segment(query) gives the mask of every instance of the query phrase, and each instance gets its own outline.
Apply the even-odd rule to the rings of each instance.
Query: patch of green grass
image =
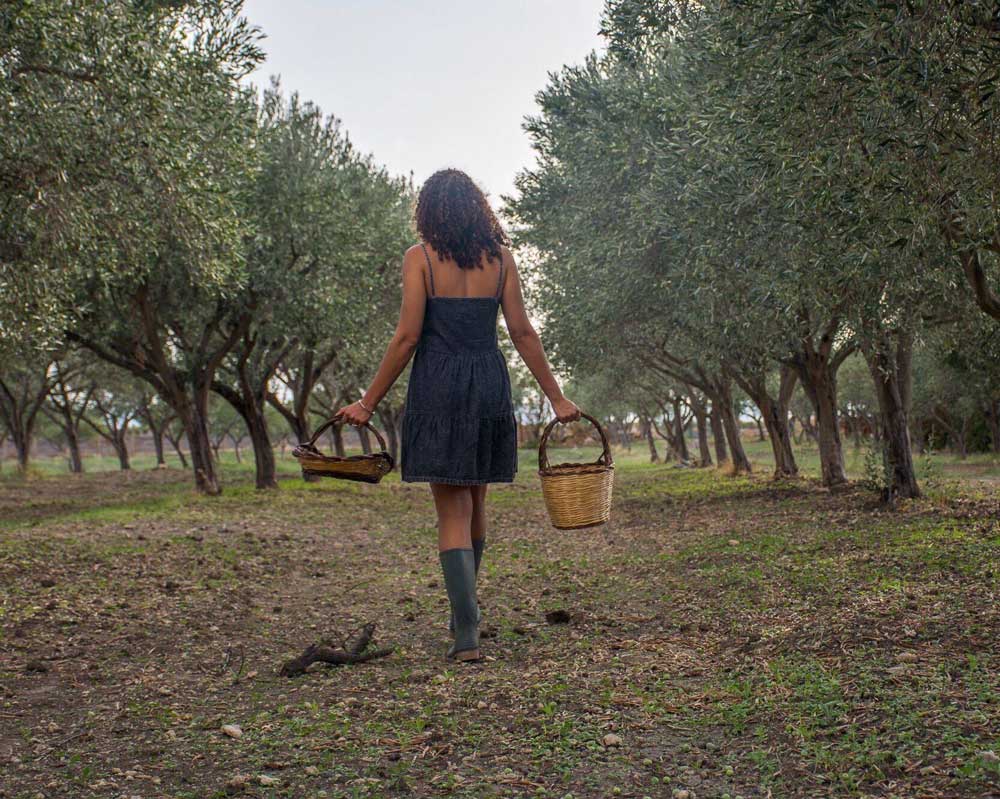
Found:
[[[629,493],[629,501],[671,500],[675,502],[680,501],[732,498],[759,488],[754,479],[745,475],[731,476],[714,469],[677,468],[672,464],[656,464],[642,463],[632,459],[622,463],[623,471],[638,471],[638,478],[632,483]]]
[[[917,666],[901,680],[886,679],[886,670],[893,664],[873,651],[860,650],[844,662],[823,660],[806,654],[787,655],[773,660],[765,670],[721,680],[706,720],[723,725],[732,735],[741,736],[754,730],[766,740],[772,737],[768,730],[779,728],[791,747],[822,782],[839,785],[849,796],[857,795],[867,783],[895,778],[931,754],[942,754],[961,764],[958,771],[986,779],[995,764],[980,755],[984,742],[970,731],[987,722],[997,701],[997,681],[989,666],[975,659],[930,667]],[[943,751],[931,752],[923,732],[931,725],[937,744]],[[961,702],[955,702],[956,686],[960,686]]]

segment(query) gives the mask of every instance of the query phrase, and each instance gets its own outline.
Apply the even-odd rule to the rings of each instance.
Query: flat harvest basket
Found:
[[[553,526],[561,530],[581,529],[603,525],[609,521],[613,487],[614,465],[606,432],[595,418],[585,413],[581,415],[597,428],[603,444],[603,453],[594,463],[568,463],[549,465],[547,453],[547,442],[550,434],[558,420],[551,421],[544,430],[539,445],[539,472],[544,500]]]
[[[394,466],[394,462],[386,447],[386,442],[377,429],[367,423],[363,426],[373,433],[381,449],[378,453],[345,457],[324,454],[317,448],[316,443],[324,432],[335,425],[344,424],[341,416],[335,416],[317,429],[309,441],[299,444],[293,451],[293,456],[298,460],[304,475],[310,475],[370,483],[378,483]]]

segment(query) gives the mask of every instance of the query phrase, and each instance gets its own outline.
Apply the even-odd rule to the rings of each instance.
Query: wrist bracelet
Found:
[[[364,410],[370,414],[374,414],[374,409],[370,408],[364,403],[363,398],[358,400],[358,403]]]

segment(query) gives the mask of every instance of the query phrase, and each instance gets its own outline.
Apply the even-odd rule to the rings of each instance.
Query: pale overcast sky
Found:
[[[500,194],[512,193],[515,172],[534,161],[528,139],[521,127],[524,116],[535,112],[534,94],[547,83],[547,73],[567,64],[581,64],[588,53],[604,46],[597,33],[604,0],[336,0],[246,0],[245,15],[264,30],[267,61],[251,79],[264,86],[272,74],[280,74],[285,91],[295,90],[341,120],[355,145],[398,174],[413,173],[418,184],[436,169],[450,165],[466,170],[489,193],[495,206]]]

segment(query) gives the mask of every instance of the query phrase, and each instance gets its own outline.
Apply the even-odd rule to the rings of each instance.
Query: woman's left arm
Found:
[[[426,303],[426,292],[419,246],[409,250],[404,257],[402,272],[402,302],[399,321],[395,332],[386,350],[372,383],[360,401],[341,408],[338,412],[346,422],[355,425],[362,425],[370,419],[373,411],[398,378],[411,358],[420,339]]]

